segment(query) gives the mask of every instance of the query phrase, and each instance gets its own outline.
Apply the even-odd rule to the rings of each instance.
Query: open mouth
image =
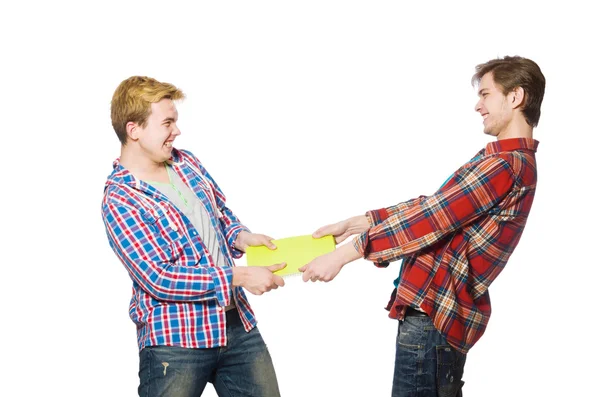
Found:
[[[164,145],[168,148],[172,148],[173,144],[173,141],[166,141]]]

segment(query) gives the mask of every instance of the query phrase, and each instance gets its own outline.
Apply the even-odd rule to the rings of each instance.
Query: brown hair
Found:
[[[545,90],[545,78],[537,64],[529,59],[518,56],[505,56],[504,58],[494,59],[484,63],[480,64],[475,67],[476,72],[473,76],[471,81],[472,85],[478,84],[485,75],[491,72],[495,83],[501,87],[504,95],[505,95],[519,87],[523,88],[525,94],[524,103],[521,108],[521,110],[528,124],[533,127],[537,126],[540,116],[541,111],[540,109]]]
[[[126,126],[128,122],[134,122],[142,127],[146,126],[148,118],[151,113],[151,104],[166,98],[174,100],[184,99],[185,96],[182,91],[177,88],[172,84],[160,82],[152,78],[143,76],[133,76],[120,83],[113,95],[111,103],[111,119],[113,127],[122,145],[126,145],[127,137]]]

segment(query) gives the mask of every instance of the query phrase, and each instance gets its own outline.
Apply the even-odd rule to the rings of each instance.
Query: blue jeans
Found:
[[[205,349],[196,349],[166,346],[152,346],[144,348],[140,353],[140,384],[138,390],[139,396],[150,397],[158,396],[179,397],[200,397],[208,381],[213,384],[219,396],[238,397],[280,397],[279,389],[271,357],[261,335],[256,327],[249,332],[245,331],[235,308],[227,312],[227,333],[228,343],[225,347]]]
[[[407,316],[403,321],[399,321],[396,350],[396,359],[395,364],[392,397],[462,397],[461,389],[464,383],[462,379],[463,371],[466,359],[466,355],[458,351],[448,344],[445,338],[434,327],[431,319],[426,316]]]

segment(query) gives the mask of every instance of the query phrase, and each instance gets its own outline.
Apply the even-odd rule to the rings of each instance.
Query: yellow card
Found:
[[[288,265],[283,269],[274,273],[281,276],[299,273],[298,268],[303,266],[308,263],[313,259],[319,256],[335,250],[336,246],[334,237],[330,235],[316,239],[309,235],[305,235],[275,240],[272,242],[278,247],[274,250],[271,250],[265,246],[251,247],[247,247],[246,252],[247,266],[268,266],[284,262]]]

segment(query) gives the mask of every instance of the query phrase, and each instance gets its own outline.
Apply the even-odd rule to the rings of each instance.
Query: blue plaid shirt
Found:
[[[255,316],[241,287],[232,288],[232,276],[233,258],[239,258],[244,254],[234,248],[234,242],[240,231],[247,229],[226,205],[225,197],[215,182],[195,156],[187,151],[174,149],[169,163],[182,180],[196,195],[205,207],[216,231],[221,251],[225,258],[226,266],[217,266],[192,223],[167,197],[150,185],[136,178],[116,160],[113,165],[114,169],[106,182],[102,204],[102,215],[111,248],[126,268],[133,283],[132,297],[129,311],[130,317],[137,326],[138,346],[140,350],[147,346],[159,345],[178,346],[190,348],[209,348],[227,345],[225,308],[233,297],[245,329],[249,332],[256,324]]]

